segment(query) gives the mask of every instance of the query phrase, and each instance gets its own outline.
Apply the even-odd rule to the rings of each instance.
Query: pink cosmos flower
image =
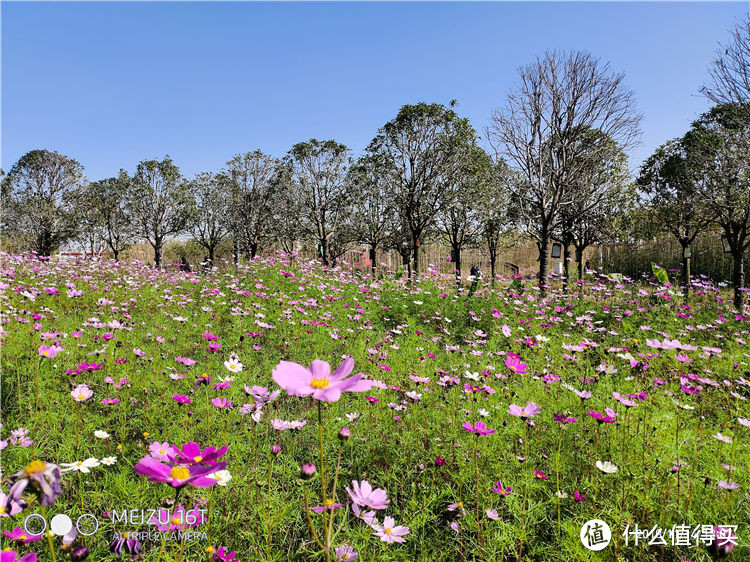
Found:
[[[581,503],[585,500],[585,496],[578,491],[576,489],[574,492],[574,500]]]
[[[212,404],[217,408],[221,410],[227,409],[231,408],[233,404],[231,400],[229,400],[225,397],[218,397],[211,400]]]
[[[409,533],[409,528],[404,526],[395,526],[395,521],[392,517],[388,516],[384,518],[383,525],[373,525],[374,535],[380,538],[381,542],[390,543],[396,542],[403,543],[406,541],[402,538]]]
[[[173,395],[173,400],[182,405],[189,404],[192,402],[192,398],[191,398],[186,395],[180,395],[177,394]]]
[[[514,487],[510,487],[504,488],[501,481],[497,481],[496,486],[490,490],[504,497],[509,495],[513,488]]]
[[[519,355],[515,353],[508,353],[505,362],[506,367],[510,370],[518,374],[522,374],[528,372],[528,368],[527,364],[522,362]]]
[[[487,428],[483,422],[479,421],[472,426],[470,423],[466,422],[461,426],[468,431],[476,434],[482,436],[490,435],[496,433],[496,430]]]
[[[387,492],[383,489],[374,489],[368,481],[364,480],[360,483],[356,481],[352,481],[352,490],[348,487],[345,488],[354,503],[359,506],[364,507],[369,507],[376,510],[385,509],[389,502],[387,498]]]
[[[508,412],[511,415],[519,417],[526,419],[532,417],[537,414],[541,412],[541,407],[537,405],[533,402],[529,402],[525,407],[521,407],[514,404],[510,404]]]
[[[343,506],[345,504],[334,504],[332,500],[328,499],[324,505],[320,506],[310,507],[309,509],[316,513],[322,513],[326,510],[330,510],[329,511],[337,509]]]
[[[87,385],[84,384],[76,386],[71,392],[70,395],[73,397],[75,401],[80,402],[87,400],[93,396],[93,392]]]
[[[373,385],[372,381],[362,379],[363,373],[358,373],[351,377],[345,379],[353,370],[354,362],[353,358],[346,358],[331,375],[329,363],[321,360],[314,360],[308,369],[294,362],[282,361],[274,368],[272,374],[273,380],[291,396],[307,396],[312,395],[313,399],[329,402],[335,402],[340,399],[342,392],[362,392],[370,390]]]
[[[228,449],[228,444],[218,449],[211,447],[201,450],[198,444],[194,442],[190,442],[183,445],[181,449],[175,448],[173,453],[168,455],[171,461],[182,464],[204,464],[215,465],[217,459],[225,455]],[[226,465],[226,463],[217,463],[222,464]]]
[[[357,518],[362,519],[366,524],[371,525],[376,523],[375,511],[365,511],[359,507],[355,502],[352,506],[352,510],[354,514]]]
[[[539,479],[546,480],[548,480],[548,476],[545,475],[544,471],[536,469],[534,473],[534,476]]]
[[[486,512],[487,517],[492,520],[498,520],[500,519],[497,510],[493,509],[487,509]]]
[[[38,541],[44,537],[41,534],[37,536],[30,535],[20,527],[16,526],[12,531],[3,531],[4,535],[9,539],[26,544],[27,543]]]
[[[14,551],[10,550],[4,550],[0,552],[0,562],[37,562],[37,557],[36,553],[32,552],[26,554],[18,558],[19,554]]]
[[[207,466],[194,464],[190,466],[170,466],[161,462],[151,456],[147,456],[142,458],[140,462],[134,466],[134,470],[140,474],[147,476],[149,482],[159,482],[168,483],[174,487],[180,487],[188,485],[199,487],[212,487],[219,482],[215,479],[206,477],[210,474],[226,468],[226,462],[221,462]]]
[[[167,442],[159,443],[158,441],[153,443],[149,446],[150,455],[154,458],[158,460],[167,462],[171,460],[169,456],[175,454],[174,448]]]
[[[56,345],[50,346],[43,345],[38,348],[39,355],[45,357],[49,358],[53,358],[59,353],[65,349]]]

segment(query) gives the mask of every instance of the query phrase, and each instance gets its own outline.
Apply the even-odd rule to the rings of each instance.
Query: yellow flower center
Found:
[[[209,554],[213,554],[216,551],[214,547],[212,546],[210,546],[205,549],[205,552]]]
[[[83,463],[83,461],[77,461],[76,464],[77,466],[81,466]]]
[[[29,475],[37,473],[46,471],[47,466],[43,461],[34,460],[26,466],[24,472]]]
[[[78,398],[82,400],[85,399],[85,395],[84,394],[80,394],[79,393]]]
[[[197,463],[201,462],[203,459],[203,457],[199,455],[200,456],[195,456],[193,460]]]
[[[160,449],[159,452],[161,454],[166,454],[166,451],[164,449]]]
[[[230,369],[235,369],[236,367],[236,365],[234,364],[230,364]]]
[[[526,416],[527,414],[527,413],[524,409],[521,413],[522,416]]]
[[[328,499],[323,503],[327,506],[329,506],[333,505],[333,501],[332,499]]]
[[[391,534],[391,529],[389,528],[387,528],[384,530],[385,534]]]
[[[23,534],[22,534],[20,535],[19,535],[17,540],[26,540],[27,538],[27,536]]]
[[[48,353],[50,352],[46,351],[41,352],[43,353],[43,355],[47,356],[50,354]]]
[[[330,382],[326,379],[313,379],[310,384],[313,388],[318,389],[323,389],[329,386]]]
[[[182,467],[173,467],[170,472],[171,478],[178,480],[187,480],[190,476],[190,472],[188,468]]]
[[[462,508],[463,507],[463,503],[459,501],[457,504],[458,509],[459,508]]]
[[[4,506],[0,506],[0,514],[4,514],[6,510]]]
[[[177,516],[172,519],[172,524],[177,525],[181,524],[181,518],[178,516]]]

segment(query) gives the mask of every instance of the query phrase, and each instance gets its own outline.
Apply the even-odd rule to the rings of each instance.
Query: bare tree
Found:
[[[148,241],[154,250],[156,268],[161,268],[163,244],[169,237],[183,233],[190,226],[194,216],[195,205],[186,183],[182,179],[178,169],[168,155],[162,161],[152,160],[144,160],[139,163],[128,194],[127,208],[132,217],[140,235]]]
[[[419,248],[428,229],[432,227],[438,213],[450,203],[450,198],[446,197],[452,185],[452,177],[459,163],[459,156],[475,139],[475,133],[467,119],[459,118],[454,111],[439,104],[421,103],[402,107],[395,119],[385,124],[368,148],[368,152],[381,155],[395,170],[397,179],[393,192],[395,206],[401,221],[409,230],[414,275],[419,273]]]
[[[258,150],[237,155],[227,162],[231,183],[227,222],[235,238],[235,263],[238,258],[237,254],[240,245],[245,246],[247,256],[252,260],[256,255],[258,250],[270,234],[274,213],[274,199],[279,188],[277,179],[279,163],[278,159],[269,156]]]
[[[212,265],[215,260],[215,251],[218,246],[229,234],[227,217],[229,212],[230,194],[230,180],[226,173],[218,173],[205,172],[196,175],[194,179],[188,183],[188,187],[195,201],[195,219],[192,225],[192,235],[196,242],[208,251],[208,257]]]
[[[338,256],[330,254],[333,248],[341,256],[342,240],[337,232],[347,211],[349,200],[348,186],[346,176],[350,161],[349,148],[332,140],[322,141],[312,140],[296,144],[289,152],[285,160],[289,172],[294,181],[294,187],[299,199],[301,213],[298,218],[302,230],[317,241],[319,255],[325,265],[330,265]],[[331,244],[333,237],[338,236],[335,244]]]
[[[45,150],[32,150],[20,158],[11,169],[3,183],[4,228],[30,240],[31,247],[42,256],[48,256],[63,243],[75,236],[77,229],[75,210],[76,195],[84,184],[83,167],[78,162],[59,153]]]
[[[697,120],[684,138],[691,160],[691,169],[698,187],[700,196],[712,222],[721,227],[728,242],[733,260],[733,274],[734,306],[741,311],[744,303],[743,287],[744,283],[744,254],[750,246],[750,122],[747,118],[750,103],[740,104],[725,104],[716,106]]]
[[[505,107],[494,112],[487,134],[493,147],[508,158],[522,179],[515,187],[514,197],[527,232],[536,240],[539,254],[539,285],[544,293],[547,279],[548,251],[552,234],[558,228],[562,209],[573,205],[574,180],[599,156],[597,150],[586,149],[580,139],[594,128],[626,150],[637,142],[641,115],[635,111],[634,94],[624,87],[624,75],[611,73],[609,64],[603,64],[586,52],[561,53],[553,52],[520,69],[520,81],[510,90]],[[583,214],[590,209],[586,206],[578,210]]]
[[[746,14],[742,20],[736,22],[727,44],[718,46],[717,57],[713,62],[709,70],[709,78],[707,82],[701,89],[702,93],[715,104],[742,103],[750,101],[750,14]]]

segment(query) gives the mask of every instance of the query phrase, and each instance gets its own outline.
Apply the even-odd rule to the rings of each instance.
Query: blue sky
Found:
[[[121,167],[132,172],[139,160],[171,155],[185,175],[221,168],[234,154],[259,149],[280,157],[295,143],[312,137],[338,140],[360,153],[384,123],[393,118],[404,103],[459,101],[457,111],[482,132],[517,76],[517,69],[550,49],[582,49],[610,63],[614,70],[623,72],[643,114],[643,145],[631,151],[631,166],[637,166],[658,144],[684,133],[691,121],[709,106],[698,92],[718,43],[726,40],[733,21],[747,11],[749,3],[305,3],[26,3],[2,1],[2,168],[6,170],[29,149],[44,148],[60,151],[82,162],[90,180],[115,175]]]

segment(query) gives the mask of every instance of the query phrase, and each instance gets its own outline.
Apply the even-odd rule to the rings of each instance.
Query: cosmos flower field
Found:
[[[0,255],[2,302],[2,560],[272,560],[452,561],[457,560],[673,560],[750,559],[748,449],[750,442],[750,322],[731,308],[731,297],[705,279],[697,279],[689,305],[669,287],[648,279],[617,281],[593,278],[564,295],[554,285],[544,298],[529,280],[502,278],[456,289],[452,277],[430,270],[413,283],[384,270],[380,279],[347,265],[329,271],[316,263],[279,255],[203,274],[154,271],[141,263],[39,261],[31,256]],[[56,514],[95,517],[97,532],[30,535],[23,528],[28,514],[40,514],[48,524]],[[649,545],[648,534],[637,546],[622,533],[634,528],[699,529],[685,544]],[[584,548],[579,533],[591,519],[605,520],[613,532],[610,545],[597,553]]]

